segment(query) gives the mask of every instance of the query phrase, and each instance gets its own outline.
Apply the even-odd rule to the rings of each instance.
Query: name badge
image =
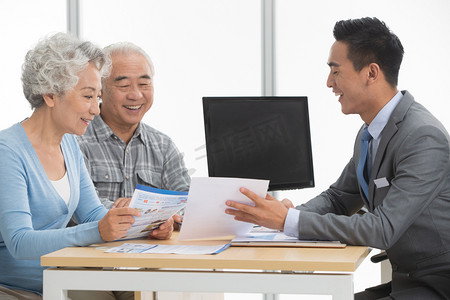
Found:
[[[379,178],[374,180],[375,185],[377,189],[381,188],[386,187],[390,185],[387,179],[385,178],[387,177],[382,177],[384,178]]]

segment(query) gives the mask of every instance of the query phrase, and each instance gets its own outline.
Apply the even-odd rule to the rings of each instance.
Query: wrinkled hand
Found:
[[[112,241],[116,240],[125,236],[128,230],[135,221],[133,216],[140,216],[140,212],[135,209],[126,207],[120,208],[114,208],[110,209],[106,215],[99,221],[98,226],[99,230],[102,240],[107,241]]]
[[[111,208],[118,208],[125,207],[129,207],[130,201],[131,203],[131,198],[118,198],[114,203]]]
[[[269,228],[280,230],[283,230],[284,224],[288,209],[284,204],[273,197],[267,194],[265,199],[259,196],[247,189],[241,187],[240,192],[246,196],[255,203],[255,206],[248,205],[229,200],[225,204],[234,209],[226,209],[226,213],[234,216],[234,220],[242,221],[259,225]]]
[[[168,219],[165,223],[161,224],[158,228],[154,230],[149,233],[149,237],[151,238],[163,240],[170,239],[172,235],[172,233],[174,229],[174,219],[173,217]]]
[[[176,213],[173,217],[174,221],[174,230],[177,231],[181,230],[182,217],[177,214]]]

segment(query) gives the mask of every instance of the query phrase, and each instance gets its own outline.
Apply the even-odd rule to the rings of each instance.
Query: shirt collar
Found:
[[[387,123],[391,115],[395,108],[402,98],[403,94],[399,91],[379,112],[373,120],[368,127],[368,130],[371,135],[375,140],[378,139]]]
[[[114,132],[110,129],[110,128],[103,120],[100,115],[96,115],[90,126],[91,126],[97,137],[99,141],[103,141],[106,140],[112,136],[115,136]]]
[[[141,122],[140,122],[137,127],[133,136],[133,138],[138,138],[144,143],[146,142],[145,137],[144,133],[143,135],[142,132],[142,127]]]
[[[98,136],[99,141],[103,141],[108,139],[109,138],[113,137],[113,138],[117,137],[116,135],[111,129],[104,121],[100,115],[97,115],[92,122],[91,126],[93,126],[93,130],[95,131],[97,138]],[[138,137],[142,142],[146,142],[142,139],[144,138],[142,134],[141,133],[141,124],[139,123],[133,135],[133,139],[134,138]]]

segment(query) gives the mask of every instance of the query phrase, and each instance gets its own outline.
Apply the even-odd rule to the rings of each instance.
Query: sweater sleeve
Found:
[[[99,207],[91,211],[90,215],[85,212],[85,219],[91,222],[68,228],[65,227],[71,216],[70,209],[58,197],[54,197],[46,184],[48,179],[43,171],[35,166],[40,164],[28,157],[23,149],[14,149],[3,142],[0,146],[0,188],[0,194],[0,245],[5,245],[13,257],[17,259],[39,259],[42,255],[70,246],[83,246],[102,241],[98,229],[98,219],[107,212]],[[70,187],[80,189],[81,193],[72,191],[71,196],[75,194],[84,197],[88,194],[85,190],[86,180],[78,177],[80,187]],[[92,207],[97,207],[95,201],[90,205],[85,205],[83,201],[81,205],[86,206],[86,212]],[[78,199],[71,199],[72,205],[78,206]],[[75,166],[68,164],[67,169]]]

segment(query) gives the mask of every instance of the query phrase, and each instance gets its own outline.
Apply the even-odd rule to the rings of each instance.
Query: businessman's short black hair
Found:
[[[352,62],[356,71],[360,71],[364,67],[372,63],[378,64],[389,84],[395,87],[398,83],[398,75],[404,52],[403,47],[398,37],[387,27],[385,23],[375,18],[365,17],[367,18],[344,20],[338,21],[335,25],[333,33],[336,41],[342,42],[348,44],[348,57]]]

